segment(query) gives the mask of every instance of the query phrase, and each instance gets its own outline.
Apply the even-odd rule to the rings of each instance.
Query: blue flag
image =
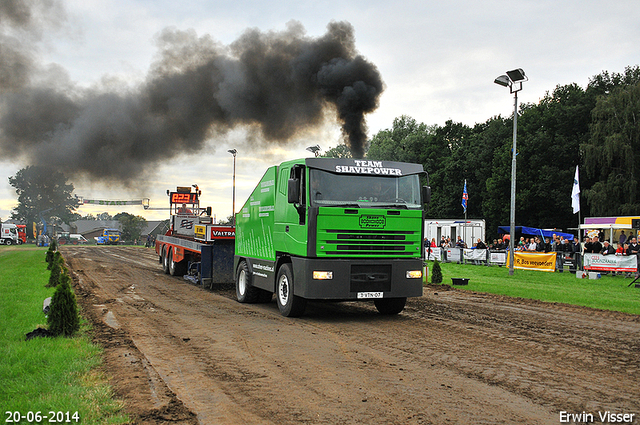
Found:
[[[464,211],[466,214],[468,197],[467,188],[467,183],[465,178],[465,180],[464,189],[462,197],[462,201],[461,205],[463,206],[464,210]]]

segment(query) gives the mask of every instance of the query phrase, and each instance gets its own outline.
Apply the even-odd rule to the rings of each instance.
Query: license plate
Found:
[[[383,292],[360,292],[358,293],[357,294],[357,298],[360,299],[372,299],[383,298]]]

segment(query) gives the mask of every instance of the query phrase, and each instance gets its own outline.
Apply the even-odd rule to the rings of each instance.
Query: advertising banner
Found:
[[[487,250],[485,249],[464,249],[463,252],[464,260],[467,261],[486,261],[487,259]]]
[[[584,270],[605,271],[628,272],[637,272],[638,269],[637,264],[637,256],[633,255],[629,256],[607,255],[589,253],[585,253],[583,261],[584,261]]]
[[[463,250],[459,248],[447,248],[446,251],[446,260],[449,262],[461,262],[462,256],[461,251]]]
[[[505,265],[507,262],[507,252],[505,251],[490,251],[489,256],[489,260],[490,264]]]
[[[547,253],[527,252],[514,252],[514,269],[531,270],[550,272],[554,272],[556,263],[556,252]]]
[[[430,248],[425,248],[425,258],[430,261],[436,260],[437,259],[438,261],[442,261],[442,253],[443,249],[440,247],[432,247]]]

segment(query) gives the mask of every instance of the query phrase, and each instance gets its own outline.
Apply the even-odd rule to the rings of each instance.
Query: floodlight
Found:
[[[515,229],[515,209],[516,187],[516,158],[517,152],[516,148],[517,140],[518,99],[518,91],[522,90],[522,83],[528,80],[522,68],[518,69],[507,71],[505,75],[501,75],[494,80],[495,83],[504,87],[509,87],[510,93],[514,94],[513,137],[512,158],[511,183],[510,227],[509,258],[509,275],[514,275]]]
[[[306,148],[306,150],[311,152],[317,157],[319,154],[319,152],[321,149],[319,145],[314,145],[316,146],[311,146]]]
[[[511,71],[507,71],[508,76],[514,83],[527,80],[527,78],[524,73],[523,69],[519,68]]]
[[[494,80],[494,84],[495,83],[504,87],[507,87],[512,83],[507,75],[501,75]]]

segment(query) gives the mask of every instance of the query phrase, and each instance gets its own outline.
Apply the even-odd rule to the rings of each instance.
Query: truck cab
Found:
[[[0,234],[1,238],[0,239],[0,243],[5,245],[20,244],[23,242],[19,237],[18,232],[18,227],[16,224],[6,223],[2,223],[1,228]]]
[[[263,293],[275,293],[281,315],[298,316],[304,312],[306,300],[372,300],[382,314],[396,314],[403,310],[407,297],[422,296],[423,231],[423,211],[431,190],[421,186],[420,178],[425,175],[422,165],[395,162],[352,159],[308,158],[288,162],[269,168],[237,216],[235,268],[238,300],[246,302],[269,298]]]
[[[119,229],[112,228],[108,228],[103,230],[102,236],[95,237],[96,243],[99,245],[115,245],[119,244],[120,240],[121,233]]]

